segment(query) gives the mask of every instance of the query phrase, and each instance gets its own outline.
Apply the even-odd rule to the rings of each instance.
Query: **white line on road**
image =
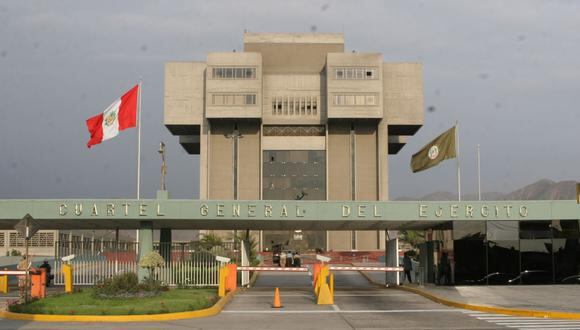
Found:
[[[576,323],[580,326],[580,321],[578,320],[555,319],[550,319],[542,320],[544,319],[541,319],[537,320],[504,320],[494,321],[494,323],[499,324],[510,324],[514,323],[521,324],[551,324],[570,323]]]
[[[340,311],[341,310],[337,305],[333,304],[332,307],[335,311]]]
[[[334,310],[318,310],[320,311],[312,310],[228,310],[222,311],[222,313],[237,314],[282,314],[286,313],[290,314],[307,313],[315,314],[336,313],[423,313],[428,312],[432,313],[449,312],[461,312],[456,310],[450,309],[435,309],[431,310],[342,310],[338,311]]]
[[[252,297],[273,297],[274,295],[274,293],[269,293],[271,294],[244,294],[236,295],[235,298]],[[314,294],[293,294],[281,293],[280,296],[283,297],[309,297],[313,295]]]
[[[529,325],[527,326],[536,325],[540,325],[549,327],[552,326],[565,326],[569,327],[573,326],[576,327],[580,327],[580,322],[567,322],[547,323],[540,323],[537,322],[533,323],[495,323],[501,325],[507,325],[505,326],[511,325],[521,327],[519,326],[524,326]]]
[[[530,326],[522,325],[508,325],[506,326],[510,328],[525,329],[561,329],[580,329],[580,327],[572,325],[572,328],[571,325],[553,325],[555,326],[549,325],[540,325],[542,326],[534,325],[528,325]]]
[[[477,317],[477,316],[475,317],[481,320],[492,321],[512,320],[544,320],[543,318],[523,317],[511,317],[507,316],[503,317]]]
[[[400,296],[411,297],[417,297],[417,295],[411,294],[358,294],[354,293],[356,294],[336,294],[333,296],[338,297],[338,296],[345,297],[358,297],[356,296],[365,297],[396,297]]]

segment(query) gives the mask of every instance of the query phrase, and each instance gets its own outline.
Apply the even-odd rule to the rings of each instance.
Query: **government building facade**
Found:
[[[165,67],[164,123],[188,153],[200,155],[200,200],[302,200],[385,201],[389,199],[388,182],[389,156],[397,154],[411,136],[419,130],[423,122],[423,94],[422,65],[417,63],[385,63],[381,53],[345,51],[343,34],[291,34],[245,33],[243,51],[208,53],[206,61],[168,62]],[[286,244],[297,250],[373,251],[385,249],[385,232],[376,230],[328,231],[304,228],[300,230],[252,232],[259,237],[261,249],[267,249],[273,244]]]

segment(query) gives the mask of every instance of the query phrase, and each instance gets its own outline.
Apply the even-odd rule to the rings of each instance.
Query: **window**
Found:
[[[351,67],[340,67],[334,69],[334,75],[336,80],[365,80],[376,79],[378,78],[377,74],[377,68]]]
[[[242,67],[236,67],[238,68],[230,67],[216,67],[212,69],[212,78],[215,79],[256,79],[256,68]]]
[[[317,115],[318,105],[318,97],[314,96],[281,96],[277,97],[272,97],[272,114],[275,115]]]
[[[50,247],[54,246],[54,232],[38,232],[31,237],[30,242],[30,247]],[[16,232],[11,232],[9,235],[9,245],[12,247],[25,247],[25,241],[23,236]]]
[[[351,95],[334,95],[333,100],[333,104],[339,106],[373,106],[377,105],[377,95],[373,94],[353,94]]]
[[[325,136],[325,126],[297,126],[293,125],[289,126],[281,126],[272,125],[268,126],[263,126],[263,135],[266,136]]]
[[[256,94],[212,94],[212,105],[216,105],[221,106],[226,105],[231,106],[256,105]]]

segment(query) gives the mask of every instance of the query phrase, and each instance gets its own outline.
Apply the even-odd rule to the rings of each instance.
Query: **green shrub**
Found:
[[[125,298],[151,296],[156,295],[162,291],[167,291],[168,287],[163,285],[158,281],[153,278],[147,278],[140,284],[136,273],[122,273],[109,278],[104,279],[96,283],[93,292],[93,296],[96,298]]]
[[[137,274],[133,273],[122,273],[109,278],[103,279],[97,282],[94,288],[94,295],[98,297],[111,297],[135,294],[139,291],[139,283],[138,279]]]

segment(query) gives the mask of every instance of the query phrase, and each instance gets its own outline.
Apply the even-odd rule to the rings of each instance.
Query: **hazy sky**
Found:
[[[188,156],[162,124],[164,62],[178,60],[204,60],[207,52],[241,50],[243,29],[254,32],[344,32],[347,50],[382,52],[386,61],[423,62],[424,68],[425,125],[389,163],[391,199],[401,196],[419,196],[436,191],[456,191],[455,161],[450,161],[424,172],[412,174],[409,168],[410,156],[426,143],[460,120],[460,157],[464,192],[476,192],[476,145],[481,144],[483,190],[506,192],[542,178],[579,180],[580,176],[579,126],[580,122],[580,1],[311,1],[79,1],[2,1],[0,5],[0,198],[135,198],[136,166],[136,130],[132,129],[90,150],[85,147],[88,137],[85,120],[103,110],[141,77],[144,81],[143,92],[142,197],[153,197],[159,185],[159,141],[165,141],[168,152],[168,188],[174,198],[198,197],[198,156]]]

